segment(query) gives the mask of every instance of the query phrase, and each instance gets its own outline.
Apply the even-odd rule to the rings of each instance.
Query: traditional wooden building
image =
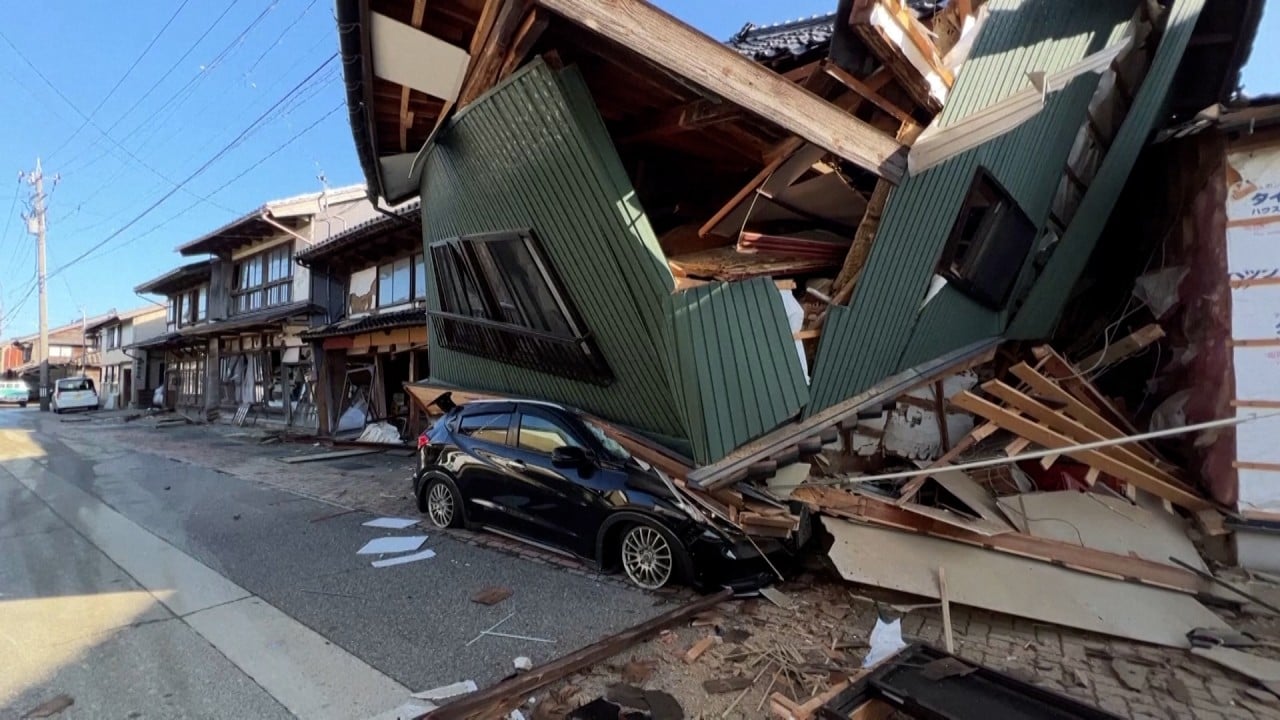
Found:
[[[428,367],[425,301],[427,290],[419,204],[414,202],[343,231],[296,254],[298,263],[310,270],[312,300],[325,307],[329,323],[302,332],[302,339],[309,342],[317,379],[315,393],[320,433],[356,429],[369,421],[389,421],[408,431],[412,407],[403,384],[427,377]]]
[[[190,257],[208,256],[207,260],[188,265],[138,287],[139,292],[166,294],[169,304],[169,333],[146,344],[148,349],[163,348],[172,358],[166,362],[166,386],[171,396],[167,403],[197,409],[203,414],[232,417],[240,411],[294,425],[315,426],[311,351],[300,335],[305,329],[328,322],[325,308],[312,300],[312,284],[307,268],[297,266],[293,257],[298,251],[369,219],[376,213],[361,185],[272,201],[199,238],[177,247],[178,253]]]

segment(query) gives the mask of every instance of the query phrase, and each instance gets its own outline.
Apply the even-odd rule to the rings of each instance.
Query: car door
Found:
[[[461,451],[443,462],[456,478],[466,509],[467,517],[473,522],[510,527],[514,524],[499,505],[497,499],[506,483],[506,476],[510,471],[507,466],[514,404],[503,403],[464,408],[452,433],[453,442]]]
[[[510,495],[527,532],[537,538],[588,557],[594,555],[596,532],[604,519],[605,505],[600,495],[606,471],[592,465],[577,467],[557,467],[552,461],[553,450],[563,446],[590,447],[588,442],[572,424],[551,410],[521,404],[515,426],[516,443],[511,453]]]

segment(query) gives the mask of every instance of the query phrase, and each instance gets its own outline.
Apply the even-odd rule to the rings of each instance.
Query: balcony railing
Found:
[[[615,378],[589,335],[566,337],[500,322],[443,312],[430,312],[431,331],[442,347],[459,352],[529,369],[603,386],[611,384]]]

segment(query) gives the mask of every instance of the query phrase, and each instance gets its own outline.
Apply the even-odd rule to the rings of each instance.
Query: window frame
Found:
[[[292,301],[292,286],[294,277],[293,242],[287,241],[259,251],[235,261],[232,270],[232,315],[241,315],[287,304]],[[286,275],[272,279],[273,259],[281,262]],[[248,284],[243,275],[249,275],[257,284]],[[278,292],[278,299],[271,301],[273,292]]]
[[[1041,233],[1039,228],[1031,219],[1013,196],[986,167],[978,166],[975,170],[959,212],[949,232],[937,266],[937,273],[968,297],[989,309],[1000,312],[1008,308],[1021,275]],[[1015,272],[1010,276],[1001,278],[999,292],[990,292],[994,283],[981,281],[983,271],[990,271],[989,265],[981,262],[985,252],[992,246],[1005,251],[1020,249],[1012,244],[1016,241],[1021,243],[1021,256]],[[991,201],[973,231],[974,237],[962,238],[971,222],[971,216],[976,210],[975,199],[984,195],[990,197]],[[1008,239],[1009,233],[1015,231],[1025,235],[1025,241],[1019,238]],[[998,253],[988,257],[999,257],[1006,253]]]
[[[525,417],[532,417],[554,426],[570,439],[573,447],[579,447],[585,449],[590,449],[588,443],[571,427],[548,413],[541,412],[521,407],[516,414],[513,430],[515,435],[515,448],[523,452],[550,457],[552,453],[524,446],[521,440],[521,433],[524,427]]]
[[[454,434],[462,436],[473,442],[480,442],[507,447],[512,447],[512,429],[518,412],[514,407],[504,406],[496,409],[489,407],[481,407],[475,408],[459,417],[457,425],[453,430]],[[504,440],[500,442],[471,434],[463,433],[463,427],[468,419],[483,416],[505,416],[507,420],[504,435]],[[497,426],[486,426],[485,428],[492,427],[496,430]]]
[[[429,312],[435,338],[444,348],[601,385],[610,385],[614,378],[596,342],[591,336],[542,244],[530,228],[461,236],[430,243],[428,255],[439,309]],[[517,287],[501,269],[494,255],[486,250],[488,262],[482,261],[479,248],[488,244],[518,242],[527,254],[531,265],[525,279],[540,281],[540,286]],[[499,290],[508,304],[500,301]]]

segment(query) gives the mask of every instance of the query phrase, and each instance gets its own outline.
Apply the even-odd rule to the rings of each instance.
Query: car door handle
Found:
[[[507,466],[512,469],[519,471],[523,471],[527,469],[527,465],[524,461],[518,460],[507,460]]]

